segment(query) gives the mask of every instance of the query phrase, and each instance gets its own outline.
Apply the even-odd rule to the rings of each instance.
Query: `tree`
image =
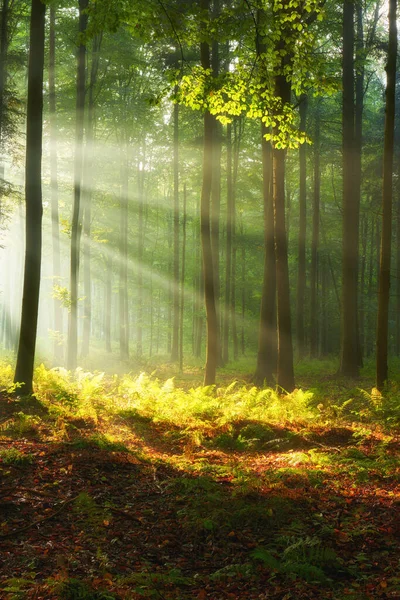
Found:
[[[297,295],[296,312],[298,353],[300,357],[303,357],[305,350],[304,311],[306,284],[306,222],[307,212],[306,208],[307,196],[307,179],[306,144],[301,144],[299,151],[300,174],[299,191],[299,223],[298,246],[298,264]],[[308,100],[304,94],[300,101],[300,131],[306,131],[307,108]]]
[[[77,58],[76,97],[76,118],[74,172],[74,196],[71,235],[70,284],[70,311],[68,341],[67,369],[75,371],[77,364],[78,329],[78,296],[80,249],[80,240],[82,227],[81,216],[81,199],[83,164],[84,107],[85,103],[86,63],[86,47],[83,37],[87,27],[88,17],[86,12],[88,5],[88,0],[79,0],[79,42]]]
[[[21,324],[16,366],[14,381],[22,384],[19,391],[24,395],[31,394],[33,390],[33,375],[37,328],[39,300],[41,265],[42,231],[42,194],[41,171],[43,112],[43,83],[45,28],[45,5],[39,0],[32,0],[30,24],[30,42],[28,74],[27,122],[26,139],[25,188],[26,220],[26,245]]]
[[[173,236],[174,240],[173,277],[173,314],[172,333],[171,356],[171,361],[177,361],[179,357],[179,323],[180,317],[179,302],[180,298],[179,287],[180,283],[179,278],[179,196],[179,104],[175,102],[173,112],[173,177],[174,181],[173,188]]]
[[[381,392],[388,377],[388,329],[390,286],[390,273],[392,230],[392,200],[395,114],[396,67],[398,42],[397,41],[397,24],[396,20],[397,0],[389,0],[389,38],[386,71],[387,78],[386,91],[386,104],[384,142],[383,173],[382,222],[379,280],[377,334],[376,375],[376,386]]]
[[[272,181],[272,150],[270,142],[265,139],[267,132],[265,125],[261,123],[262,149],[263,185],[264,211],[264,263],[259,332],[256,371],[254,377],[255,383],[259,385],[272,384],[274,374],[276,370],[277,350],[276,315],[276,280],[275,257]]]
[[[215,297],[215,283],[212,252],[210,215],[210,204],[212,180],[212,158],[213,136],[213,117],[207,109],[204,114],[203,166],[203,173],[200,212],[200,224],[203,264],[207,335],[206,358],[204,381],[204,385],[210,385],[215,383],[218,358],[218,327]],[[201,67],[206,70],[210,69],[210,50],[208,42],[204,41],[200,43]],[[208,16],[209,8],[209,0],[201,0],[201,8]]]
[[[53,276],[57,285],[60,285],[61,268],[60,247],[59,217],[58,194],[57,165],[57,127],[56,104],[55,69],[56,43],[56,10],[54,5],[50,5],[49,67],[49,111],[50,133],[50,150],[51,206],[53,265]],[[55,294],[54,303],[54,327],[56,334],[54,342],[54,356],[56,361],[61,364],[63,357],[62,347],[58,338],[63,331],[63,322],[62,307],[59,299]]]
[[[341,352],[340,373],[346,376],[357,377],[359,373],[360,361],[360,348],[358,336],[358,300],[359,216],[360,205],[359,191],[356,187],[355,136],[355,89],[354,66],[354,0],[344,0],[343,5],[343,107],[342,111],[343,131],[343,228],[342,251],[342,283]]]

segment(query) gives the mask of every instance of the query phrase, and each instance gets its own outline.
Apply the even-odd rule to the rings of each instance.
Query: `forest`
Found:
[[[0,0],[0,598],[6,600],[268,599],[284,600],[400,598],[400,152],[397,0],[84,0]]]

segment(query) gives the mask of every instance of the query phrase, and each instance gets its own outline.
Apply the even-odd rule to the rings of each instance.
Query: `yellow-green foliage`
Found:
[[[185,390],[175,385],[174,377],[162,382],[153,376],[142,373],[138,376],[125,375],[121,376],[105,377],[104,373],[92,373],[78,369],[72,373],[60,368],[48,370],[42,363],[35,371],[35,391],[37,398],[46,404],[51,414],[88,418],[97,421],[99,414],[105,415],[119,414],[123,411],[130,410],[154,421],[167,422],[190,430],[200,427],[206,430],[215,426],[222,426],[244,420],[253,420],[280,423],[318,419],[319,413],[310,403],[313,394],[299,390],[287,395],[280,395],[271,388],[263,389],[234,382],[226,387],[195,387]],[[5,367],[0,372],[0,378],[6,386],[10,384],[11,378],[10,367]]]

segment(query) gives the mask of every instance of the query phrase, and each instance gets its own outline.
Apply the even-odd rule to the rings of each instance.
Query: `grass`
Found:
[[[400,504],[398,458],[399,445],[399,396],[396,382],[381,395],[375,393],[367,376],[357,383],[322,375],[334,371],[334,363],[316,364],[298,364],[298,380],[308,384],[290,394],[278,394],[272,388],[260,389],[245,383],[245,376],[231,382],[226,371],[223,386],[203,388],[186,379],[182,388],[176,376],[161,379],[149,374],[108,376],[101,372],[50,370],[40,365],[35,372],[36,399],[10,398],[5,391],[0,410],[0,474],[5,487],[4,519],[0,525],[0,536],[25,528],[23,533],[10,542],[9,557],[0,573],[0,594],[7,600],[15,597],[59,599],[186,598],[219,597],[258,598],[265,589],[273,599],[281,598],[283,588],[298,598],[329,598],[378,598],[384,593],[399,594],[397,524]],[[0,384],[6,391],[12,388],[12,369],[6,365],[0,368]],[[27,555],[18,559],[17,545],[23,539]]]

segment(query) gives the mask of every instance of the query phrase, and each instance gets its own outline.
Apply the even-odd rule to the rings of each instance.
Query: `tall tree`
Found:
[[[277,351],[276,318],[276,279],[274,233],[273,201],[272,190],[272,150],[270,142],[264,139],[268,131],[263,122],[261,126],[262,144],[263,191],[264,205],[264,261],[261,303],[256,372],[254,378],[256,384],[261,385],[265,383],[272,385],[273,375],[276,371]]]
[[[200,226],[203,264],[207,335],[206,346],[206,359],[204,379],[204,386],[215,384],[218,355],[218,327],[215,297],[215,285],[211,239],[210,204],[212,180],[212,157],[213,135],[213,117],[207,109],[204,114],[203,163],[203,173],[200,212]],[[210,69],[210,47],[206,41],[202,41],[200,45],[201,65],[205,70]],[[201,7],[205,16],[209,16],[209,0],[201,0]]]
[[[0,140],[3,141],[4,120],[5,108],[5,95],[7,79],[7,59],[9,35],[9,13],[10,11],[9,0],[3,0],[0,18],[1,18],[0,29]]]
[[[287,239],[285,221],[285,149],[275,141],[273,145],[273,192],[276,260],[278,342],[277,377],[277,385],[288,392],[292,392],[295,386],[293,363],[293,352],[290,305],[290,294]],[[275,44],[275,55],[279,57],[274,79],[274,91],[280,110],[289,105],[291,100],[291,75],[293,68],[293,50],[291,46],[293,42],[293,20],[291,14],[298,21],[298,13],[292,11],[291,3],[286,0],[275,8],[275,15],[280,21],[280,35]],[[280,131],[277,124],[273,132],[275,140],[279,138]]]
[[[83,259],[84,281],[84,313],[82,343],[82,356],[87,356],[89,352],[90,339],[92,319],[92,291],[91,268],[91,234],[92,212],[93,178],[93,159],[95,135],[95,89],[98,73],[100,53],[100,48],[102,40],[102,34],[100,33],[94,37],[92,45],[92,52],[89,84],[88,89],[87,123],[86,128],[86,139],[84,155],[83,190],[82,198],[83,210]]]
[[[341,375],[354,377],[358,376],[360,364],[360,348],[358,336],[358,269],[359,247],[359,214],[360,198],[359,193],[356,189],[355,134],[355,88],[354,65],[354,0],[343,0],[343,50],[342,55],[343,75],[342,79],[343,89],[343,105],[342,112],[343,134],[343,224],[342,255],[341,355],[340,370]]]
[[[81,216],[81,199],[83,164],[84,109],[85,103],[86,63],[86,47],[83,37],[87,28],[88,18],[87,14],[88,0],[79,0],[79,43],[77,57],[76,100],[75,150],[74,165],[74,193],[71,236],[70,281],[70,305],[67,366],[68,370],[75,370],[77,365],[78,327],[78,295],[81,229],[82,229]]]
[[[171,361],[177,361],[179,357],[179,322],[180,318],[179,303],[180,297],[179,288],[180,284],[179,279],[179,228],[180,224],[179,213],[179,104],[175,102],[173,112],[173,206],[173,232],[174,242],[173,265],[173,307],[172,330]]]
[[[300,171],[299,194],[299,223],[298,246],[298,265],[297,292],[296,313],[298,353],[300,357],[303,357],[305,350],[304,312],[306,283],[306,234],[307,212],[306,207],[307,197],[306,144],[302,144],[299,149],[299,163]],[[304,94],[300,100],[300,130],[304,132],[306,130],[307,108],[308,100]]]
[[[397,59],[397,24],[396,20],[397,0],[389,0],[389,38],[386,71],[387,78],[386,91],[386,104],[384,142],[383,173],[382,225],[380,259],[378,302],[377,335],[376,370],[376,386],[381,392],[388,377],[388,329],[390,286],[390,273],[392,230],[392,208],[393,174],[394,140],[395,116],[396,63]]]
[[[33,375],[37,328],[41,269],[42,230],[42,198],[41,175],[43,113],[43,78],[45,34],[45,5],[39,0],[32,0],[30,23],[30,42],[28,74],[27,122],[26,139],[25,188],[26,218],[26,244],[24,277],[20,333],[14,381],[22,384],[19,391],[24,395],[33,393]]]
[[[49,111],[50,133],[50,167],[51,189],[51,211],[52,233],[53,271],[53,276],[57,285],[60,285],[61,270],[59,216],[58,182],[57,173],[58,168],[57,151],[57,131],[55,69],[56,45],[56,9],[54,5],[50,5],[50,12],[49,53]],[[57,333],[54,342],[54,357],[57,363],[61,364],[63,359],[63,352],[59,337],[63,332],[63,323],[62,306],[59,298],[55,295],[54,302],[54,328]]]
[[[315,120],[314,149],[314,182],[313,205],[312,230],[311,253],[310,295],[310,353],[311,357],[316,358],[318,354],[318,261],[318,257],[320,230],[320,189],[321,185],[320,164],[320,103],[318,99],[317,102]]]
[[[223,335],[223,350],[222,357],[225,364],[229,359],[229,337],[231,305],[231,294],[232,284],[231,280],[232,274],[232,228],[234,203],[233,194],[233,174],[232,151],[232,124],[228,123],[226,133],[226,153],[227,161],[226,170],[227,176],[226,231],[226,253],[225,276],[224,322]]]
[[[119,245],[119,322],[120,356],[121,360],[129,360],[129,334],[128,311],[128,231],[129,209],[129,176],[128,153],[128,145],[124,134],[121,143],[120,152],[121,185],[120,194],[120,222]]]

